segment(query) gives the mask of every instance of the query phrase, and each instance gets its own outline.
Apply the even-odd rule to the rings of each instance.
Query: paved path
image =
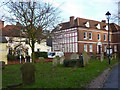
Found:
[[[119,88],[120,90],[120,65],[119,65],[115,67],[114,67],[108,77],[108,79],[105,84],[103,88]]]

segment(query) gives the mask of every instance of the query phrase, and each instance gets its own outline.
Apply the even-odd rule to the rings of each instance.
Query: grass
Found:
[[[110,66],[108,62],[108,59],[106,59],[102,62],[101,62],[98,60],[90,60],[89,65],[86,67],[82,67],[78,68],[75,70],[73,70],[73,67],[64,67],[60,65],[54,69],[51,62],[46,63],[44,64],[36,63],[35,65],[36,69],[35,76],[36,79],[35,84],[31,85],[23,86],[18,87],[21,88],[83,88],[93,79],[103,72],[103,70]],[[8,65],[10,66],[6,66],[6,69],[2,71],[2,85],[5,89],[8,84],[12,84],[21,83],[21,74],[20,69],[21,65]],[[118,62],[118,59],[110,61],[112,66],[115,62]]]

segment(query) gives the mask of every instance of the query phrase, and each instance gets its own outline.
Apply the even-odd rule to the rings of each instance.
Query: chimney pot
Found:
[[[106,20],[102,20],[102,22],[106,23]]]

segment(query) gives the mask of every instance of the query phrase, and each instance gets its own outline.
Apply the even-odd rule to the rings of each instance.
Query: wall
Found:
[[[6,65],[7,63],[7,46],[6,48],[7,44],[8,43],[0,43],[0,61],[4,61],[5,63]]]

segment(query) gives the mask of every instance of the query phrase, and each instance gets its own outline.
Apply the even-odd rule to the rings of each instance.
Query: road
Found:
[[[119,88],[119,90],[120,90],[120,65],[119,65],[115,67],[114,67],[110,73],[108,77],[108,79],[105,84],[103,88]]]

